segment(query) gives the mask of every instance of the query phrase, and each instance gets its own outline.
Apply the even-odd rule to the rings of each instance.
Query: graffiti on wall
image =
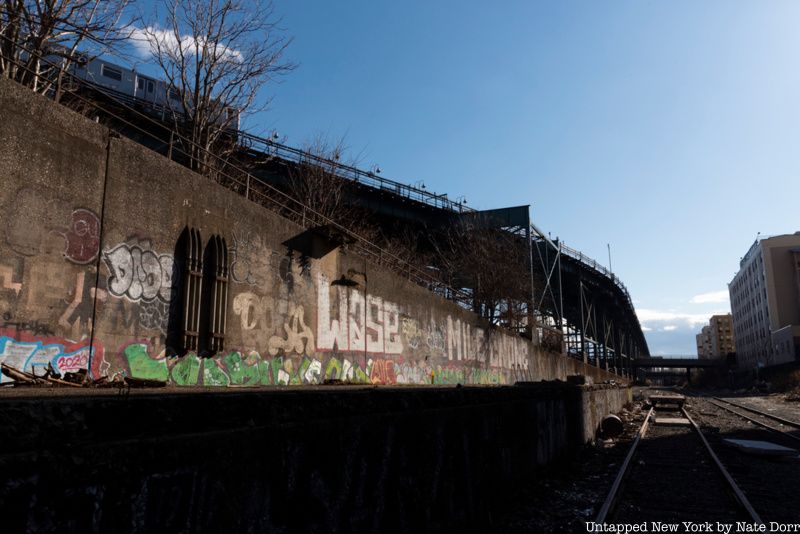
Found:
[[[102,346],[97,342],[91,347],[87,341],[76,342],[54,337],[39,338],[33,335],[18,330],[0,329],[0,362],[4,363],[26,372],[38,375],[43,375],[49,363],[58,373],[75,372],[81,369],[86,369],[92,361],[92,376],[101,376],[107,371],[100,366],[103,356]],[[11,381],[8,377],[2,376],[1,382]]]
[[[101,288],[94,288],[94,273],[78,272],[76,277],[74,290],[64,311],[59,318],[58,325],[75,337],[88,331],[90,327],[96,298],[99,311],[106,306],[111,306],[110,320],[114,329],[128,330],[137,324],[144,329],[158,331],[163,334],[167,332],[169,317],[169,303],[157,299],[150,302],[141,300],[137,302],[114,299],[116,302],[109,302],[108,293],[104,288],[105,284],[103,280],[99,280]]]
[[[122,243],[111,249],[104,251],[103,258],[109,270],[107,284],[108,292],[117,297],[125,297],[133,301],[143,301],[147,302],[159,299],[169,303],[172,291],[173,255],[154,251],[150,242],[146,240],[135,240],[126,243]]]
[[[242,330],[248,331],[258,329],[272,329],[272,311],[274,306],[272,297],[266,296],[260,296],[250,292],[243,292],[234,297],[232,305],[234,313],[240,317],[241,325]]]
[[[138,319],[139,325],[143,328],[151,330],[156,330],[165,335],[168,328],[170,303],[159,300],[151,302],[140,302],[138,308]]]
[[[453,319],[448,314],[446,340],[447,356],[448,360],[465,361],[485,361],[487,352],[489,357],[489,366],[507,369],[528,369],[529,345],[523,338],[506,335],[497,331],[493,331],[489,334],[483,329],[472,325],[459,319]]]
[[[426,362],[394,360],[375,358],[365,359],[330,356],[321,358],[312,356],[292,357],[280,356],[266,357],[255,351],[246,354],[239,351],[231,351],[213,358],[201,358],[191,353],[183,357],[167,358],[162,350],[159,354],[146,342],[134,342],[124,347],[120,352],[123,374],[144,379],[166,381],[179,386],[250,386],[319,384],[327,380],[339,380],[356,383],[377,384],[467,384],[473,383],[492,384],[506,384],[511,378],[508,373],[500,370],[436,365],[430,365]]]
[[[262,286],[266,281],[262,273],[267,273],[271,272],[270,266],[271,256],[275,253],[263,242],[260,234],[251,232],[238,233],[234,231],[232,243],[229,249],[231,260],[230,271],[232,280],[236,282],[256,286]]]
[[[317,350],[321,351],[362,352],[377,354],[399,355],[403,353],[403,344],[400,333],[400,313],[397,304],[369,294],[365,296],[363,291],[353,287],[335,286],[335,306],[332,310],[331,295],[331,284],[323,272],[317,275]]]
[[[0,265],[0,288],[13,291],[17,297],[22,288],[22,284],[15,271],[11,266],[5,265]]]
[[[424,340],[424,334],[420,328],[418,323],[415,319],[408,317],[401,317],[401,330],[407,346],[413,350],[419,348]]]
[[[293,305],[287,321],[283,324],[284,334],[279,336],[273,336],[269,339],[268,348],[270,355],[274,356],[281,352],[288,354],[312,354],[315,346],[314,341],[314,336],[310,328],[305,324],[304,309],[302,305]]]
[[[267,345],[270,354],[275,355],[281,352],[299,354],[312,354],[315,346],[313,333],[310,327],[306,325],[304,306],[296,305],[283,299],[275,299],[270,296],[260,296],[250,292],[242,292],[233,299],[233,313],[239,316],[244,338],[253,345]],[[276,334],[269,337],[270,332]]]
[[[107,295],[106,291],[102,289],[96,289],[93,284],[93,278],[87,282],[86,277],[87,272],[77,272],[75,286],[71,300],[62,315],[60,316],[58,324],[64,328],[70,330],[77,327],[78,329],[87,328],[90,324],[92,317],[93,302],[96,296],[98,301],[105,302]],[[90,278],[94,275],[90,273]]]
[[[96,258],[99,251],[100,241],[100,222],[96,214],[89,209],[77,208],[71,212],[70,228],[54,231],[58,235],[63,236],[65,244],[64,255],[69,261],[78,264],[88,264]]]
[[[17,333],[22,332],[30,335],[39,336],[53,336],[54,334],[49,323],[36,320],[30,321],[23,321],[13,320],[11,312],[4,312],[2,318],[1,325],[2,329],[8,332],[13,331]]]
[[[445,332],[437,324],[435,318],[432,317],[427,325],[423,326],[419,321],[407,315],[401,316],[401,333],[406,347],[412,351],[418,351],[430,356],[444,356],[446,351],[445,340]]]

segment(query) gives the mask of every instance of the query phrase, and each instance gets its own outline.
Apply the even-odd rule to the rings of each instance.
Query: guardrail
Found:
[[[237,132],[240,142],[251,143],[248,147],[285,160],[297,163],[314,163],[326,166],[335,170],[336,176],[353,182],[363,184],[376,189],[387,191],[400,196],[423,203],[438,209],[443,209],[457,213],[473,212],[477,211],[459,202],[449,199],[447,194],[438,194],[380,176],[375,172],[364,170],[283,144],[268,138],[261,137],[242,131]]]

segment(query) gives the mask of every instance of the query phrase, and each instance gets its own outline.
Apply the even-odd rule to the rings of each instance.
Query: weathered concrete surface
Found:
[[[292,245],[303,229],[241,196],[127,140],[116,138],[100,126],[5,80],[0,80],[0,200],[4,239],[0,240],[0,360],[28,371],[41,373],[48,363],[61,372],[88,368],[93,377],[134,377],[167,380],[174,385],[238,386],[316,384],[327,378],[375,384],[506,384],[521,380],[548,380],[586,373],[598,383],[614,377],[607,372],[546,351],[513,334],[486,326],[473,314],[384,269],[338,249],[315,260]],[[183,352],[169,341],[170,324],[181,312],[176,293],[182,282],[175,255],[182,230],[199,229],[204,245],[213,236],[223,237],[230,256],[225,349],[210,355]],[[344,277],[350,286],[332,284]]]
[[[487,524],[493,511],[513,489],[515,479],[535,477],[539,466],[569,456],[584,440],[580,419],[570,416],[593,398],[618,399],[608,387],[575,386],[562,383],[542,383],[521,387],[478,388],[474,387],[313,387],[261,390],[208,390],[204,393],[133,392],[128,396],[70,391],[45,397],[0,397],[0,423],[5,432],[0,444],[0,527],[7,533],[57,530],[76,533],[146,531],[241,532],[420,532],[461,529],[468,532]]]
[[[580,386],[579,390],[580,398],[580,411],[570,419],[579,422],[582,443],[593,441],[603,419],[606,415],[619,412],[621,407],[632,402],[633,398],[631,388],[602,384],[590,386]]]

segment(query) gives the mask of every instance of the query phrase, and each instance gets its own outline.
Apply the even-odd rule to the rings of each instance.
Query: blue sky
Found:
[[[471,206],[481,209],[531,203],[535,224],[603,263],[608,263],[606,243],[611,243],[612,267],[630,289],[653,354],[695,353],[694,335],[712,312],[728,312],[727,285],[756,235],[800,231],[800,1],[508,1],[491,3],[470,1],[406,2],[275,0],[274,6],[293,41],[286,54],[299,68],[266,90],[273,100],[268,111],[248,119],[249,128],[262,132],[277,130],[291,145],[302,145],[317,135],[346,139],[350,152],[365,168],[378,163],[385,176],[409,183],[423,179],[429,190],[465,196]]]

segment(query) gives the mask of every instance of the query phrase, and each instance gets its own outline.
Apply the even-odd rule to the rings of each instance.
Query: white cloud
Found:
[[[636,310],[637,316],[644,329],[645,325],[652,330],[656,328],[665,331],[673,331],[680,328],[684,328],[699,329],[700,326],[707,324],[712,315],[728,313],[723,311],[710,311],[706,313],[689,313],[673,310],[659,310],[643,308]]]
[[[160,44],[161,48],[167,50],[177,50],[179,41],[171,30],[163,29],[153,26],[149,26],[145,28],[134,28],[131,33],[131,43],[139,56],[145,58],[150,57],[155,50],[155,45]],[[199,48],[203,47],[205,40],[201,37],[196,41],[191,35],[181,35],[180,40],[180,47],[187,53],[196,53]],[[243,57],[240,51],[230,48],[218,42],[214,48],[217,57],[239,62]]]
[[[636,312],[641,323],[660,322],[665,322],[672,323],[679,322],[684,323],[691,327],[707,323],[714,313],[692,314],[668,310],[660,310],[648,309],[642,308]]]
[[[725,290],[720,291],[705,293],[693,296],[689,302],[693,304],[720,303],[729,303],[729,292]]]
[[[644,325],[642,325],[641,328],[643,332],[647,332],[652,331],[652,328],[648,327]]]

